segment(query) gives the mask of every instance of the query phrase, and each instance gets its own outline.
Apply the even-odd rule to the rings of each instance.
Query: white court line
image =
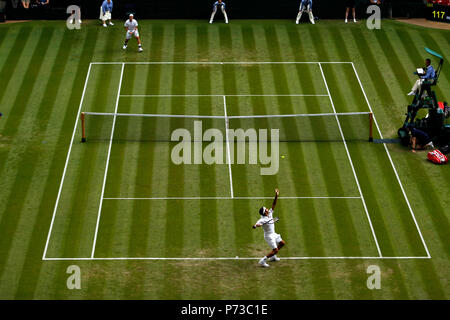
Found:
[[[116,120],[116,116],[114,116],[113,121],[111,132],[110,140],[105,170],[101,195],[98,213],[93,244],[92,249],[91,257],[93,258],[95,253],[96,244],[101,213],[104,195],[104,192],[106,184],[107,177],[112,146],[113,137],[114,133]],[[115,108],[115,113],[117,113],[119,102],[119,98],[121,90],[124,70],[125,65],[123,62],[122,66],[120,78],[118,91]]]
[[[230,189],[231,197],[232,198],[234,198],[233,183],[232,176],[232,172],[230,154],[230,148],[228,136],[229,132],[229,121],[227,115],[227,111],[226,96],[223,96],[224,108],[224,113],[226,132],[225,131],[226,136],[227,154],[227,158],[229,166]]]
[[[163,94],[159,95],[151,94],[135,94],[131,95],[125,94],[119,96],[122,98],[126,97],[131,98],[162,98],[185,97],[224,97],[222,96],[229,97],[329,97],[325,94],[234,94],[230,95],[218,94],[191,94],[179,95]]]
[[[107,198],[103,198],[103,200],[256,200],[273,199],[273,195],[272,197],[160,197],[138,198],[133,198],[119,197],[113,198],[111,197]],[[303,196],[305,197],[300,196],[296,197],[297,196],[290,196],[292,197],[286,196],[288,197],[278,197],[278,199],[362,199],[358,196],[352,197],[331,197],[325,196],[311,197]]]
[[[91,258],[47,258],[46,255],[59,202],[66,173],[77,126],[83,103],[92,65],[109,65],[144,64],[320,64],[352,64],[353,68],[370,110],[373,113],[372,109],[353,62],[210,62],[206,63],[202,62],[149,62],[143,63],[135,62],[131,63],[117,62],[91,62],[87,74],[74,128],[58,193],[49,230],[42,260],[50,261],[105,260],[231,260],[246,259],[251,260],[260,258],[237,258],[233,257],[213,258],[129,258],[96,258],[92,256]],[[292,260],[325,259],[415,259],[430,259],[431,257],[407,197],[392,159],[385,143],[384,145],[385,149],[395,173],[406,201],[427,253],[426,257],[419,256],[407,257],[307,257],[288,257],[283,259]],[[238,197],[234,198],[224,197],[206,197],[198,198],[106,198],[102,200],[161,200],[184,199],[223,199],[227,200],[250,199],[272,199],[272,197]],[[292,199],[361,199],[361,197],[281,197],[279,198]],[[377,122],[374,115],[374,120],[381,138],[383,138]],[[327,95],[331,98],[330,94]]]
[[[293,61],[279,62],[264,61],[258,62],[251,61],[229,62],[201,62],[195,61],[181,62],[177,62],[171,61],[173,62],[90,62],[93,64],[105,65],[112,64],[121,64],[123,63],[133,65],[165,65],[163,64],[172,65],[227,65],[260,64],[318,64],[350,64],[353,62],[332,62],[328,61],[318,62],[297,62]]]
[[[77,114],[68,151],[64,168],[57,196],[56,202],[54,208],[52,217],[48,233],[44,251],[43,255],[43,259],[45,259],[48,248],[49,242],[51,235],[56,215],[57,210],[59,203],[62,191],[63,185],[67,170],[68,165],[70,158],[72,148],[75,136],[76,129],[78,125],[78,120],[79,120],[84,99],[91,70],[92,64],[90,64],[88,70],[86,77],[84,86]]]
[[[400,187],[403,195],[407,203],[407,205],[414,222],[421,239],[423,245],[426,251],[428,257],[431,258],[429,251],[421,231],[411,206],[408,198],[404,189],[398,173],[395,166],[389,151],[386,143],[383,143],[386,152]],[[359,84],[362,90],[367,104],[369,108],[373,115],[373,119],[376,126],[381,139],[384,139],[381,131],[374,114],[367,96],[358,74],[358,73],[352,61],[352,66],[356,76]]]
[[[166,261],[170,260],[175,261],[183,260],[187,261],[222,260],[259,260],[261,257],[175,257],[171,258],[163,257],[100,257],[96,258],[46,258],[42,260],[51,261],[100,261],[131,260],[140,260],[157,261],[159,260]],[[345,256],[343,257],[281,257],[282,260],[385,260],[408,259],[430,259],[430,257],[422,256],[414,256],[410,257],[406,256],[392,257],[378,257],[380,256],[373,257],[365,256],[359,257]]]
[[[375,241],[378,252],[380,257],[382,257],[382,255],[378,242],[373,226],[371,220],[364,197],[361,190],[359,182],[351,157],[347,144],[345,140],[344,136],[338,116],[336,115],[336,118],[339,129],[345,148],[351,167],[361,198],[366,215]],[[323,69],[321,64],[319,64],[320,70],[327,90],[333,110],[336,113],[336,111],[333,100],[331,96],[327,82],[324,74]]]

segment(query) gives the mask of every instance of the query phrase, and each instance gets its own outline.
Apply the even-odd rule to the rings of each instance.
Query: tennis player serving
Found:
[[[262,227],[264,231],[264,238],[272,250],[271,252],[262,258],[259,262],[260,265],[264,267],[269,267],[268,261],[279,261],[280,259],[276,255],[281,248],[285,245],[285,241],[281,238],[280,234],[275,233],[275,228],[274,224],[280,219],[278,217],[274,218],[273,214],[277,201],[279,194],[279,190],[275,188],[275,197],[271,209],[265,207],[261,207],[259,211],[261,217],[252,228]]]

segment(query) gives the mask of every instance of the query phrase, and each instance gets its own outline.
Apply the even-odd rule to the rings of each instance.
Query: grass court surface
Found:
[[[260,176],[258,165],[175,165],[169,160],[173,142],[138,139],[109,141],[109,134],[142,136],[147,127],[138,121],[120,119],[102,124],[106,139],[81,143],[79,116],[81,111],[156,114],[231,116],[361,112],[373,111],[376,119],[375,137],[393,138],[401,125],[408,102],[406,95],[415,79],[411,72],[425,60],[424,46],[445,54],[450,47],[448,31],[426,29],[383,20],[382,30],[369,31],[363,23],[348,26],[339,21],[322,21],[316,25],[296,25],[288,21],[233,21],[229,24],[179,21],[140,21],[144,52],[139,54],[131,41],[127,51],[121,49],[124,33],[121,26],[103,29],[93,22],[85,23],[80,31],[68,31],[63,22],[35,22],[1,26],[0,49],[0,110],[6,116],[0,120],[0,233],[0,298],[194,299],[400,299],[417,298],[448,299],[448,287],[449,231],[448,196],[450,174],[447,167],[434,166],[426,161],[424,152],[413,154],[399,146],[370,143],[359,139],[342,142],[358,130],[340,117],[323,119],[307,127],[312,138],[327,134],[330,141],[280,142],[280,170],[276,176]],[[269,250],[261,230],[250,229],[258,217],[258,207],[271,204],[275,186],[280,189],[276,229],[287,243],[278,256],[284,259],[267,270],[257,266],[257,260]],[[82,290],[74,292],[66,289],[66,268],[75,263],[82,269]],[[382,290],[371,291],[366,288],[366,268],[375,263],[382,271]],[[441,101],[449,96],[449,77],[445,65],[436,92]],[[180,121],[155,122],[151,127],[156,131],[178,128]],[[268,275],[277,280],[270,287],[264,280]],[[279,130],[298,132],[288,123]],[[239,121],[234,126],[252,125]],[[216,123],[225,128],[223,119]]]

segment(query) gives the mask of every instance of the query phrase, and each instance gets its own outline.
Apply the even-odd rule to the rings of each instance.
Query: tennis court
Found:
[[[277,230],[288,242],[283,258],[298,259],[430,258],[428,250],[386,146],[368,142],[371,109],[355,67],[352,62],[271,62],[107,63],[95,62],[90,64],[78,115],[86,113],[87,143],[81,143],[80,120],[76,122],[44,253],[43,260],[93,259],[257,259],[262,249],[261,236],[249,228],[258,218],[257,210],[261,205],[270,205],[275,187],[280,189]],[[280,133],[278,174],[260,175],[262,164],[236,164],[230,157],[238,152],[239,144],[233,145],[225,138],[222,164],[207,164],[175,165],[170,156],[176,142],[170,142],[170,133],[177,128],[192,128],[193,121],[201,121],[204,130],[215,128],[224,133],[230,128],[278,128]],[[372,192],[368,174],[375,174],[387,166],[392,166],[392,176],[385,179],[384,184],[396,190],[384,208],[380,208],[372,198],[386,186]],[[400,236],[392,249],[383,244],[398,231],[390,229],[390,220],[409,224],[410,233]],[[315,225],[332,240],[322,244],[310,225]],[[74,240],[75,245],[51,240],[55,233]],[[402,212],[387,212],[394,208],[392,201],[403,201]],[[107,87],[108,96],[96,95],[99,86]],[[67,219],[73,211],[79,212],[76,220]],[[308,218],[308,212],[318,212],[317,219]],[[374,137],[381,138],[375,121]],[[199,148],[204,149],[208,143],[203,141]],[[315,247],[307,244],[317,240]],[[350,97],[342,92],[353,92]],[[138,239],[149,239],[144,244]]]

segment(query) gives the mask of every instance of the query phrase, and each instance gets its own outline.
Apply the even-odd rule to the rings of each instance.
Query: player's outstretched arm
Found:
[[[277,203],[278,196],[279,194],[279,190],[277,189],[275,189],[275,196],[272,206],[272,210],[274,210]]]
[[[252,226],[253,229],[257,229],[256,228],[261,226],[261,224],[257,224],[259,223],[256,224]]]

